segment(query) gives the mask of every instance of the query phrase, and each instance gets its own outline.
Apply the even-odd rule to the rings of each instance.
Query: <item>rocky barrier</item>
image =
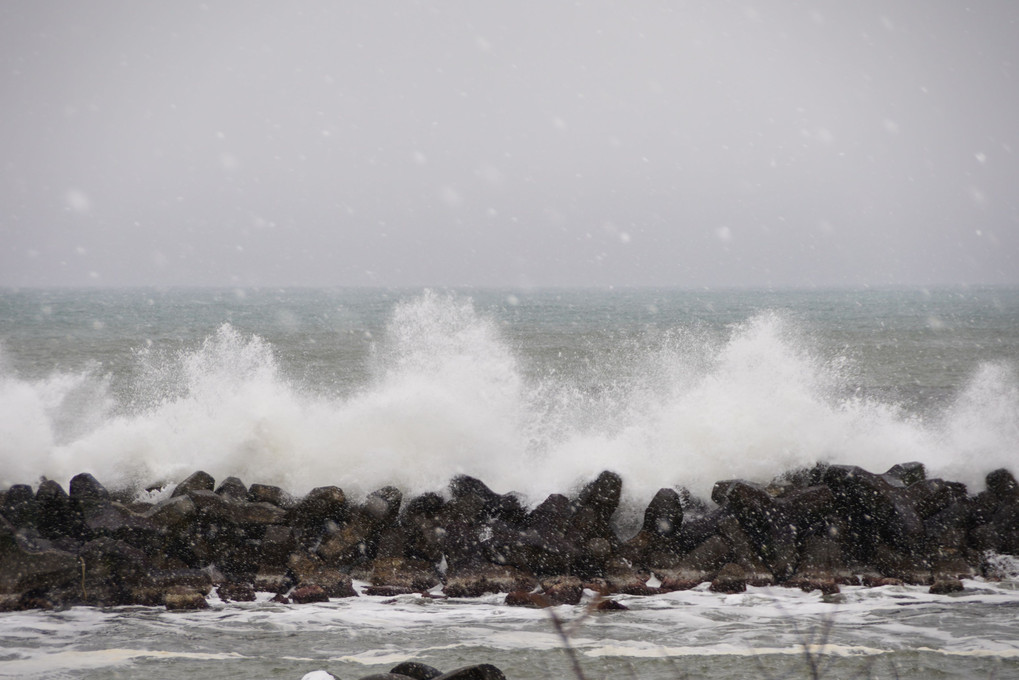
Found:
[[[1001,468],[987,475],[987,489],[971,496],[962,483],[928,478],[921,463],[906,463],[879,474],[851,466],[822,465],[788,474],[765,486],[735,479],[715,483],[710,503],[697,501],[673,487],[661,489],[647,505],[640,529],[632,536],[620,536],[614,522],[623,480],[606,470],[571,497],[555,494],[529,509],[513,494],[496,494],[478,479],[460,475],[451,480],[446,494],[426,493],[405,501],[399,488],[384,487],[353,504],[337,486],[322,486],[295,500],[276,486],[250,485],[232,476],[218,483],[205,472],[195,472],[158,503],[144,503],[109,491],[89,473],[75,475],[66,491],[51,479],[33,487],[19,483],[0,493],[0,610],[92,605],[149,605],[177,609],[203,608],[213,587],[223,601],[253,601],[256,591],[274,592],[279,602],[303,603],[358,596],[351,579],[367,581],[366,596],[423,593],[431,597],[469,597],[506,592],[508,605],[543,606],[579,602],[585,588],[601,593],[651,594],[689,588],[707,582],[717,592],[740,592],[750,585],[782,585],[833,594],[843,585],[923,584],[942,594],[963,589],[962,579],[989,574],[983,556],[994,553],[1019,554],[1019,486],[1011,473]]]

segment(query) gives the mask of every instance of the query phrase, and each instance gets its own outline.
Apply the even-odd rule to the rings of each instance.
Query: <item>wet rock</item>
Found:
[[[187,497],[191,499],[203,521],[211,523],[239,526],[258,526],[284,523],[286,517],[286,511],[272,504],[259,502],[255,503],[239,500],[229,495],[223,495],[206,490],[188,492]]]
[[[77,535],[81,534],[80,524],[72,512],[70,497],[58,483],[52,480],[44,480],[36,491],[35,498],[37,513],[37,525],[41,534],[48,538]]]
[[[507,594],[504,602],[507,606],[541,608],[545,608],[553,604],[541,593],[521,590],[519,591],[513,591]]]
[[[299,586],[293,589],[290,594],[291,600],[297,604],[303,604],[321,602],[327,602],[330,598],[322,586],[315,584]]]
[[[561,494],[553,494],[548,497],[529,514],[525,522],[526,526],[534,530],[543,537],[552,536],[564,536],[568,530],[572,511],[569,499]]]
[[[921,519],[902,488],[894,487],[881,477],[855,466],[831,466],[825,473],[824,482],[834,493],[836,506],[846,515],[852,528],[850,535],[844,535],[845,546],[853,551],[857,557],[866,562],[870,559],[874,546],[883,541],[899,551],[912,552],[923,545],[924,527]]]
[[[648,586],[649,573],[634,568],[631,564],[619,558],[611,558],[606,564],[604,580],[607,594],[616,594],[639,595],[643,596],[655,594],[659,592],[658,588]]]
[[[312,489],[307,495],[298,501],[288,513],[287,522],[292,525],[308,528],[321,528],[328,520],[341,525],[349,519],[350,512],[345,493],[337,486],[325,486]]]
[[[244,583],[224,583],[217,588],[216,591],[221,600],[225,602],[235,601],[240,602],[256,601],[256,594],[255,590],[251,585]]]
[[[453,670],[436,677],[435,680],[505,680],[505,675],[495,666],[488,664],[475,665],[467,666]]]
[[[281,567],[286,564],[288,556],[296,550],[297,542],[293,531],[290,527],[279,524],[273,524],[265,527],[257,546],[257,555],[259,568]]]
[[[94,477],[88,473],[80,473],[72,478],[69,485],[69,494],[70,498],[76,501],[99,501],[110,500],[110,495],[106,488]]]
[[[81,581],[73,587],[67,595],[67,602],[82,601],[87,604],[106,606],[133,604],[132,592],[154,584],[150,574],[148,559],[144,553],[124,542],[107,537],[101,537],[88,542],[81,549],[78,556],[81,574]]]
[[[930,585],[932,578],[929,563],[913,554],[904,553],[884,543],[878,543],[874,550],[872,563],[883,576],[895,578],[909,585]]]
[[[627,611],[630,609],[623,604],[615,600],[609,599],[601,599],[594,606],[595,610],[600,612],[623,611]]]
[[[330,567],[312,556],[299,554],[293,554],[288,561],[289,570],[298,586],[316,585],[322,588],[332,598],[356,597],[357,593],[353,588],[351,576]]]
[[[289,591],[295,584],[295,579],[283,572],[263,569],[256,574],[253,584],[255,591],[260,592],[264,592],[283,593]]]
[[[792,575],[796,567],[796,523],[788,517],[788,512],[764,488],[738,480],[728,480],[715,483],[712,493],[712,499],[732,514],[740,524],[750,541],[772,574],[781,581]]]
[[[54,588],[72,588],[81,580],[80,564],[76,555],[57,548],[48,540],[34,540],[18,532],[7,522],[0,517],[0,593],[15,594],[19,595],[31,591],[47,591]]]
[[[193,500],[184,494],[159,503],[141,515],[166,531],[173,530],[189,524],[197,514],[198,509]]]
[[[196,610],[209,608],[209,606],[204,594],[198,591],[184,587],[174,587],[165,593],[164,598],[164,604],[167,610],[176,611],[185,610]]]
[[[1001,468],[988,473],[985,479],[986,483],[987,489],[999,502],[1006,502],[1019,500],[1019,484],[1009,470]]]
[[[419,592],[432,588],[440,583],[439,577],[434,567],[430,563],[396,557],[398,558],[378,558],[373,562],[369,580],[373,586],[383,586],[398,587],[406,589],[410,592]]]
[[[435,668],[418,662],[402,662],[388,671],[393,674],[406,676],[415,680],[432,680],[442,675],[442,672]]]
[[[240,479],[233,476],[225,478],[215,490],[216,494],[236,500],[242,501],[247,500],[248,493],[248,489]]]
[[[494,518],[513,524],[519,524],[523,521],[526,514],[518,498],[513,494],[498,495],[478,479],[465,475],[458,475],[451,479],[449,486],[451,496],[454,503],[470,497],[477,498],[481,505],[481,512],[477,517],[481,519]]]
[[[256,483],[249,487],[246,499],[250,502],[260,502],[269,503],[278,507],[283,507],[286,503],[286,497],[281,487]]]
[[[364,588],[363,595],[370,596],[393,597],[400,595],[414,594],[420,591],[407,587],[386,585],[372,585]]]
[[[527,591],[533,590],[537,583],[537,579],[532,575],[513,568],[493,565],[481,565],[476,568],[462,571],[449,575],[443,590],[447,596],[459,598],[472,597],[478,597],[486,593],[505,593],[522,590]]]
[[[587,508],[593,510],[599,520],[603,523],[608,524],[617,508],[620,500],[622,487],[622,479],[617,473],[609,471],[603,471],[596,479],[585,486],[579,494],[574,504],[576,510]]]
[[[583,594],[583,585],[580,579],[571,575],[565,575],[542,579],[540,584],[545,598],[553,605],[567,604],[572,605],[580,604]]]
[[[641,530],[649,534],[666,538],[673,536],[682,527],[683,517],[683,507],[681,497],[673,488],[662,488],[655,495],[645,511]]]
[[[392,486],[386,486],[369,494],[362,506],[362,510],[368,517],[376,530],[387,527],[392,526],[398,518],[403,497],[402,492]]]
[[[176,486],[171,495],[173,497],[180,496],[195,491],[214,491],[215,485],[215,481],[213,477],[204,471],[196,471],[189,476]]]
[[[961,580],[947,577],[943,577],[934,581],[930,587],[929,592],[932,594],[949,594],[957,592],[961,592],[965,589]]]
[[[15,484],[7,490],[0,506],[0,513],[16,527],[36,526],[38,519],[38,509],[34,494],[30,486],[25,484]]]
[[[711,582],[709,589],[713,592],[728,594],[732,594],[745,592],[747,587],[745,570],[740,565],[730,562],[722,567]]]
[[[900,485],[905,487],[909,487],[926,479],[926,469],[922,462],[907,462],[909,463],[896,464],[881,476],[894,485]],[[896,480],[899,484],[894,484]]]
[[[965,485],[957,482],[949,482],[939,479],[926,479],[915,483],[906,488],[905,493],[921,518],[926,519],[942,511],[949,506],[967,500],[967,491]]]
[[[730,561],[732,554],[731,549],[724,539],[717,535],[709,538],[688,554],[667,568],[654,568],[653,572],[661,583],[660,590],[664,592],[688,589],[707,581],[711,581],[724,564]]]

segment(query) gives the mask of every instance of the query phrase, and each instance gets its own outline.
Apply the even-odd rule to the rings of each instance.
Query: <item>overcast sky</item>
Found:
[[[607,2],[128,2],[41,1],[0,3],[0,285],[533,285],[804,286],[1019,282],[1019,2],[938,0]]]

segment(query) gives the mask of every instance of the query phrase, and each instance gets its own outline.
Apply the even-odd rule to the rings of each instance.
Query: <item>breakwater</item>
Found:
[[[407,498],[396,487],[384,487],[353,503],[337,486],[321,486],[296,499],[277,487],[194,472],[153,504],[108,490],[88,472],[73,477],[67,490],[49,479],[34,488],[19,483],[0,493],[0,608],[8,610],[86,605],[150,605],[178,609],[201,608],[214,587],[222,600],[253,600],[256,591],[275,592],[280,602],[304,603],[357,595],[352,580],[368,581],[368,596],[422,592],[434,597],[469,597],[507,592],[507,603],[534,606],[579,602],[584,588],[602,593],[649,594],[690,588],[708,581],[717,592],[738,592],[750,585],[783,585],[833,594],[843,585],[923,584],[936,593],[964,589],[963,579],[991,574],[984,558],[993,552],[1019,554],[1019,486],[1009,470],[988,473],[985,490],[973,495],[959,482],[927,477],[923,464],[906,462],[879,474],[855,466],[821,465],[785,474],[766,485],[728,479],[715,483],[708,503],[675,488],[662,488],[648,503],[638,532],[622,536],[614,523],[624,480],[609,470],[570,495],[552,494],[530,509],[514,494],[497,494],[477,478],[456,475],[445,490]]]

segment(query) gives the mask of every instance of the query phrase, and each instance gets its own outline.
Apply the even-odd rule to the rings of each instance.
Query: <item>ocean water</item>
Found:
[[[962,481],[978,492],[988,471],[1002,466],[1019,473],[1019,288],[793,291],[565,290],[0,290],[0,487],[91,472],[108,486],[141,489],[155,482],[178,481],[196,469],[284,487],[296,495],[322,484],[337,484],[355,498],[390,483],[410,494],[444,489],[452,474],[473,474],[498,492],[517,491],[530,504],[576,487],[608,468],[625,480],[619,530],[625,534],[661,486],[682,486],[705,498],[716,480],[737,477],[758,481],[819,461],[857,464],[880,472],[898,462],[922,460],[930,475]],[[319,667],[353,679],[412,657],[444,668],[479,661],[499,664],[514,678],[568,676],[566,658],[546,613],[505,608],[495,599],[440,601],[414,597],[285,608],[265,602],[222,605],[192,615],[137,608],[0,614],[0,677],[295,677]],[[701,591],[626,600],[632,611],[586,618],[573,639],[589,677],[767,677],[784,677],[804,670],[803,644],[830,627],[827,677],[1019,677],[1019,598],[1014,579],[998,583],[974,581],[961,596],[933,596],[918,588],[847,589],[838,603],[781,588],[726,597]],[[583,608],[562,608],[564,619],[582,617]]]

